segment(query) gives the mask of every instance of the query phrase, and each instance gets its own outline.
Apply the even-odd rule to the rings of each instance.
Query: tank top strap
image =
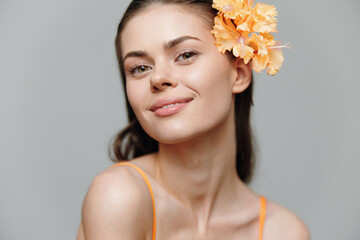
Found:
[[[266,214],[266,198],[264,196],[260,196],[260,205],[259,222],[259,240],[262,240],[263,236],[263,232],[265,220]]]
[[[155,204],[154,197],[151,185],[149,180],[145,173],[138,167],[132,164],[128,163],[127,163],[121,162],[123,163],[117,163],[111,166],[118,166],[123,165],[133,167],[136,171],[140,173],[140,174],[144,180],[148,188],[151,195],[152,200],[153,212],[153,225],[152,240],[155,240],[156,238],[156,219]]]

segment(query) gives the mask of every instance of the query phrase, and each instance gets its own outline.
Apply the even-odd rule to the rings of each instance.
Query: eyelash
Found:
[[[185,55],[186,54],[191,54],[191,56],[187,59],[182,60],[182,61],[186,61],[190,60],[194,57],[196,57],[199,53],[197,51],[191,50],[184,50],[176,54],[176,59],[178,59],[180,57]],[[129,73],[134,75],[135,74],[142,74],[140,73],[135,73],[135,72],[138,68],[143,66],[149,68],[151,67],[147,65],[146,65],[139,63],[141,64],[137,64],[130,69],[129,72]]]
[[[193,58],[193,57],[198,55],[199,53],[197,51],[191,50],[183,50],[176,54],[176,58],[177,60],[180,56],[184,56],[186,54],[193,54],[189,59]],[[184,61],[188,60],[186,59],[184,60],[182,61]]]
[[[151,67],[146,65],[139,63],[141,64],[137,64],[130,69],[129,72],[131,74],[136,74],[135,72],[138,68],[143,66],[146,67],[150,68]],[[141,74],[142,73],[137,73],[137,74]]]

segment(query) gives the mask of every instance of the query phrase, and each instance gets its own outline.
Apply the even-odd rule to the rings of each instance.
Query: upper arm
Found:
[[[104,239],[109,240],[116,239],[137,240],[146,238],[146,230],[148,226],[149,218],[148,203],[149,200],[139,180],[128,168],[123,167],[115,171],[101,174],[95,177],[84,200],[82,210],[82,223],[86,240],[97,240]]]

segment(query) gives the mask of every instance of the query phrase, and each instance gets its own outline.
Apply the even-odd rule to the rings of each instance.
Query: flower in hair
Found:
[[[274,76],[279,70],[284,60],[281,49],[288,46],[287,44],[283,45],[276,41],[271,33],[276,32],[277,20],[276,18],[277,14],[276,7],[262,3],[253,4],[253,0],[213,0],[213,8],[217,9],[218,13],[214,20],[215,23],[212,32],[215,37],[215,44],[220,52],[223,53],[227,51],[232,52],[234,56],[242,58],[246,65],[251,59],[253,71],[260,72],[267,67],[267,73]]]

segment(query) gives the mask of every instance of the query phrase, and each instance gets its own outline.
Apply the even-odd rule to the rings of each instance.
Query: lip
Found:
[[[150,111],[155,112],[153,113],[157,116],[163,117],[175,114],[183,109],[187,106],[187,104],[193,100],[193,98],[189,97],[171,97],[167,98],[163,98],[158,100],[150,107]]]

